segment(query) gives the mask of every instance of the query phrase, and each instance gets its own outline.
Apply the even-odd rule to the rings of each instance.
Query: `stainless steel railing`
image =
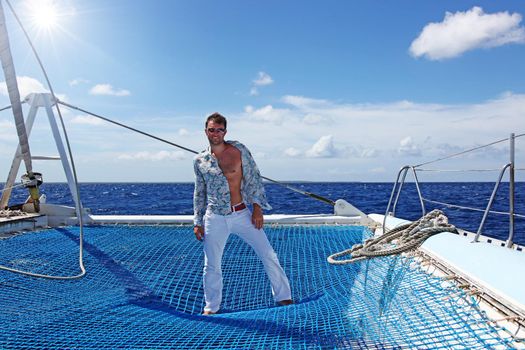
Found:
[[[525,134],[515,135],[513,132],[508,139],[499,140],[485,145],[468,150],[445,157],[418,165],[405,165],[399,171],[390,196],[386,210],[382,227],[386,227],[386,220],[388,216],[395,216],[398,202],[409,171],[413,176],[415,185],[421,208],[422,215],[426,214],[425,202],[443,205],[449,207],[460,209],[478,211],[483,211],[483,215],[474,239],[474,243],[478,241],[483,232],[484,225],[489,214],[501,214],[509,216],[509,234],[506,243],[506,247],[510,248],[514,245],[515,221],[515,217],[525,218],[525,215],[515,214],[515,169],[515,139],[519,137],[525,136]],[[421,166],[440,161],[461,155],[508,140],[510,144],[510,162],[504,165],[500,171],[490,198],[485,209],[474,208],[430,200],[424,197],[421,190],[420,182],[417,175],[417,171],[422,171]],[[491,210],[500,185],[508,169],[509,191],[509,212],[503,212]],[[482,171],[482,169],[477,170]]]

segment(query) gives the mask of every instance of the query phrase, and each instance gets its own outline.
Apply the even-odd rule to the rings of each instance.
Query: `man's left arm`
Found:
[[[253,205],[252,222],[257,229],[262,228],[264,223],[263,208],[267,209],[271,209],[271,207],[267,201],[263,183],[259,170],[251,154],[245,146],[242,153],[243,155],[243,178],[245,182],[245,189],[250,198],[250,201]]]
[[[256,203],[253,204],[252,222],[255,227],[255,228],[260,229],[263,227],[264,223],[264,218],[262,209],[260,205]]]

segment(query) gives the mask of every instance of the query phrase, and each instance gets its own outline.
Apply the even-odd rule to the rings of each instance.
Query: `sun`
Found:
[[[57,6],[55,2],[51,0],[33,0],[28,3],[28,10],[32,23],[38,28],[42,30],[50,31],[58,26],[60,14]]]

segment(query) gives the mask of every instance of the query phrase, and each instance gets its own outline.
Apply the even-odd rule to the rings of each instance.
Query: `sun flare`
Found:
[[[57,26],[59,21],[59,12],[57,7],[55,3],[51,0],[40,0],[36,1],[31,1],[29,5],[29,10],[31,19],[35,26],[43,30],[51,30]]]

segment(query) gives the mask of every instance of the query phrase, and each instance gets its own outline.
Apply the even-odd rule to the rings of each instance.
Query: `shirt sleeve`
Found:
[[[265,191],[260,172],[249,150],[245,147],[240,146],[242,147],[243,161],[244,166],[243,169],[243,179],[245,182],[245,189],[249,197],[250,202],[253,204],[255,203],[265,209],[271,209],[266,197]]]
[[[203,218],[206,211],[207,196],[206,189],[206,185],[203,176],[198,167],[198,159],[195,159],[194,162],[195,181],[193,201],[194,213],[194,217],[193,221],[195,226],[203,226]]]

